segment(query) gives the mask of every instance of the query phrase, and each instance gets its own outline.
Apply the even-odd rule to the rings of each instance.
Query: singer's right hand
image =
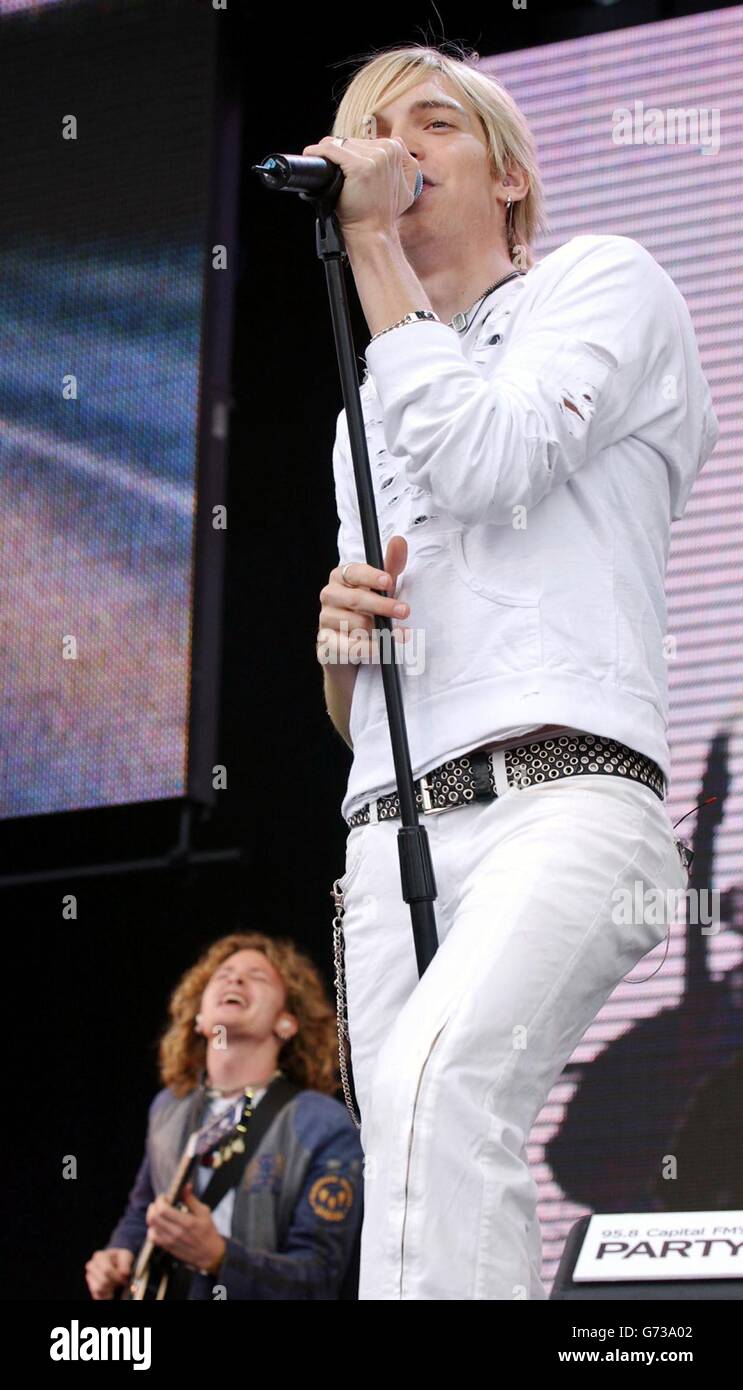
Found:
[[[373,614],[383,614],[394,620],[409,616],[409,605],[403,603],[403,612],[396,612],[398,601],[394,597],[397,581],[407,562],[407,542],[403,536],[391,536],[385,554],[385,579],[381,579],[382,572],[364,562],[349,563],[344,582],[341,565],[331,570],[327,583],[320,592],[321,606],[317,639],[317,657],[320,664],[357,664],[370,661],[372,653]],[[392,633],[395,640],[404,641],[410,629],[397,626],[393,622]]]
[[[345,240],[357,233],[374,232],[394,233],[400,218],[415,200],[415,187],[420,166],[399,135],[390,139],[366,139],[346,138],[343,146],[336,143],[337,137],[324,136],[318,144],[304,146],[303,155],[318,155],[341,167],[345,179],[334,209]]]

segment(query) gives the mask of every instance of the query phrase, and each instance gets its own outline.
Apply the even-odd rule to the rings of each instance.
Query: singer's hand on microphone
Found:
[[[334,137],[326,136],[318,143],[306,146],[302,155],[319,155],[339,165],[343,171],[344,182],[334,209],[344,236],[370,231],[393,232],[399,218],[415,200],[414,194],[419,166],[400,137],[377,139],[347,138],[342,146],[334,143]]]

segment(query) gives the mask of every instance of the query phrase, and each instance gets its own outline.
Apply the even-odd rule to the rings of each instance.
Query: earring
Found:
[[[198,1032],[202,1021],[202,1016],[200,1013],[195,1016],[194,1025],[194,1030]]]

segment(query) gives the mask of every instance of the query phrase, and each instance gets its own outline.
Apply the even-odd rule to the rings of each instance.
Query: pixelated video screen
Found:
[[[691,840],[697,823],[711,832],[693,840],[701,883],[720,892],[720,930],[702,933],[704,922],[672,925],[667,959],[660,945],[620,985],[583,1038],[544,1107],[531,1137],[530,1160],[539,1186],[545,1280],[550,1288],[568,1230],[587,1211],[660,1211],[733,1208],[743,1205],[743,963],[740,891],[743,884],[743,493],[741,372],[743,257],[736,202],[743,174],[743,6],[480,59],[482,68],[503,82],[525,113],[536,137],[551,227],[535,248],[539,259],[575,235],[612,233],[634,237],[651,252],[679,286],[690,308],[720,427],[719,443],[694,486],[684,518],[673,524],[668,574],[671,783],[668,808],[674,823],[700,800],[704,791],[718,796],[718,803],[677,828]],[[689,111],[685,121],[667,113]]]
[[[212,120],[213,33],[208,10],[182,0],[163,5],[150,0],[17,4],[0,1],[0,381],[0,504],[4,601],[0,623],[0,817],[6,818],[177,797],[186,791],[191,654],[193,558],[205,244]]]

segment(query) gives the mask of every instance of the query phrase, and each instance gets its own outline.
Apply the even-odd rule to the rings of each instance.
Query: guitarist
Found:
[[[145,1152],[125,1209],[105,1248],[95,1251],[84,1270],[92,1298],[109,1300],[130,1286],[136,1256],[148,1239],[172,1273],[170,1298],[303,1299],[354,1298],[362,1199],[362,1152],[355,1127],[344,1105],[336,1099],[337,1022],[316,966],[289,941],[254,932],[231,934],[213,943],[177,984],[169,1004],[170,1021],[158,1048],[163,1086],[150,1105]],[[228,1161],[211,1168],[197,1157],[176,1203],[165,1195],[192,1134],[229,1112],[244,1122],[241,1132],[225,1117]],[[276,1111],[251,1155],[251,1124],[259,1134],[263,1101]],[[225,1192],[227,1172],[238,1175]],[[276,1109],[276,1085],[284,1102]]]

